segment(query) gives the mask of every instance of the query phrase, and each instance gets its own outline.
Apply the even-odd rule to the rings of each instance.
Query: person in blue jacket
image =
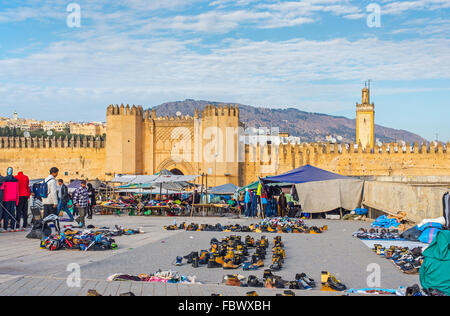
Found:
[[[247,187],[245,190],[244,204],[245,202],[245,216],[248,218],[250,216],[251,208],[251,195]]]

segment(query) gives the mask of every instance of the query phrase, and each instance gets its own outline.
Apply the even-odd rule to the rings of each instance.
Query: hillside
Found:
[[[325,141],[326,135],[338,136],[342,136],[344,142],[349,142],[354,141],[356,133],[356,124],[354,119],[317,113],[304,112],[294,108],[278,109],[263,108],[240,104],[238,104],[240,111],[240,120],[250,127],[279,127],[280,132],[287,132],[293,136],[300,136],[303,142],[312,142]],[[214,105],[225,104],[225,102],[217,102],[188,99],[184,101],[169,102],[153,107],[156,111],[157,116],[175,115],[179,111],[184,115],[188,114],[192,116],[197,108],[201,110],[208,104]],[[409,142],[417,141],[422,142],[426,140],[420,136],[404,130],[399,130],[378,125],[375,125],[375,137],[383,142],[390,142],[402,140]]]

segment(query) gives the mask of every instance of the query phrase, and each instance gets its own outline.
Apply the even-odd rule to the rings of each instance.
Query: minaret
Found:
[[[13,115],[13,118],[16,122],[18,119],[18,113],[15,111]]]
[[[356,104],[356,142],[362,145],[363,149],[368,149],[370,150],[374,148],[374,103],[370,103],[370,89],[366,87],[362,89],[362,104]]]

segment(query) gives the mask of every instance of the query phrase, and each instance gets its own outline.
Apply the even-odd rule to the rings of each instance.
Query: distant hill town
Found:
[[[49,130],[56,136],[74,135],[97,136],[103,136],[106,132],[106,124],[99,122],[88,122],[84,123],[76,122],[42,121],[32,119],[20,118],[17,112],[15,112],[12,118],[4,117],[0,117],[0,136],[23,136],[26,131],[33,136],[41,136],[48,135]]]
[[[322,142],[335,141],[350,142],[355,141],[356,129],[356,120],[347,118],[318,113],[312,113],[299,110],[294,108],[278,109],[264,108],[241,104],[237,104],[240,110],[240,120],[248,126],[257,128],[264,127],[270,128],[274,127],[278,127],[281,132],[285,132],[292,136],[299,136],[302,142]],[[221,102],[187,99],[183,101],[167,102],[154,107],[158,116],[175,116],[178,111],[185,115],[189,115],[193,116],[195,109],[201,110],[208,104],[215,105],[226,104]],[[416,141],[421,143],[427,140],[418,135],[405,130],[401,130],[375,125],[375,138],[381,142],[389,142],[404,141],[410,143]]]

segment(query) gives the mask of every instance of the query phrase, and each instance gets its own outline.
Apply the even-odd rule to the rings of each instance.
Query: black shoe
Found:
[[[302,280],[310,286],[310,287],[315,288],[316,286],[315,280],[311,278],[310,278],[304,273],[300,273],[302,274],[297,274],[295,277],[296,281]]]
[[[192,267],[194,268],[198,268],[199,266],[199,259],[198,257],[194,257],[192,263]]]
[[[343,284],[339,282],[334,276],[330,275],[328,278],[326,285],[327,285],[331,288],[336,291],[344,291],[348,288]]]

